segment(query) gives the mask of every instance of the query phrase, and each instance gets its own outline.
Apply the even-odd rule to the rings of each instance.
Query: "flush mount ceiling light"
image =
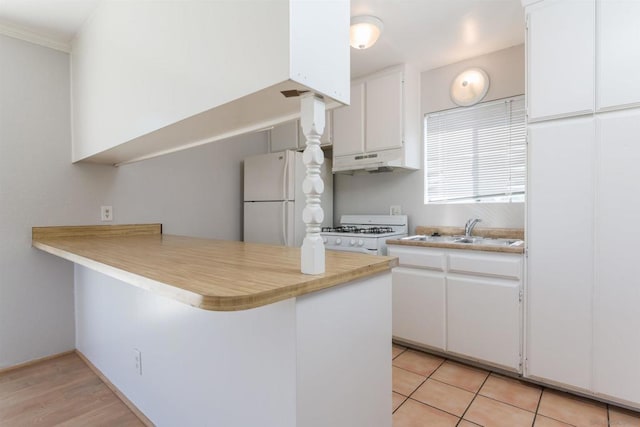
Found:
[[[379,37],[383,28],[383,22],[378,18],[373,16],[363,15],[361,16],[356,16],[351,18],[350,33],[350,45],[356,49],[366,49],[375,44]]]
[[[476,104],[484,98],[489,88],[489,77],[485,71],[479,68],[471,68],[464,71],[457,76],[451,84],[450,95],[454,103],[461,106],[470,106]]]

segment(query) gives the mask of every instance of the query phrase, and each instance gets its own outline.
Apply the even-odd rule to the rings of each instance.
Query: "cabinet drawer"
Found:
[[[393,246],[389,245],[388,248],[389,255],[398,257],[400,266],[407,266],[430,269],[440,271],[445,271],[446,267],[446,256],[444,251],[436,249]]]
[[[476,274],[520,280],[522,276],[522,255],[504,254],[497,255],[493,254],[483,254],[463,252],[461,253],[456,253],[452,251],[449,256],[449,272]]]

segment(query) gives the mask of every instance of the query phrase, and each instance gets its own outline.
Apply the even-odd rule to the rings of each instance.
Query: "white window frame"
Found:
[[[524,109],[524,94],[511,97],[482,103],[469,107],[462,107],[426,114],[424,120],[424,204],[481,203],[523,203],[525,199],[526,167],[526,121]],[[436,134],[436,138],[441,138],[439,144],[435,143],[429,149],[429,133],[428,122],[438,120],[437,126],[442,126],[444,131],[458,123],[450,120],[460,119],[469,121],[473,119],[473,114],[486,110],[491,109],[494,115],[481,118],[485,124],[494,122],[498,124],[504,119],[506,128],[502,131],[500,144],[507,144],[508,148],[506,158],[499,159],[505,167],[499,172],[501,179],[483,177],[486,184],[484,191],[477,187],[482,178],[476,164],[479,156],[476,150],[479,137],[477,136],[478,128],[469,127],[473,134],[465,144],[473,143],[472,152],[467,154],[463,170],[472,167],[473,179],[466,178],[457,180],[452,165],[447,164],[446,153],[442,155],[442,150],[446,148],[446,144],[453,141],[452,133],[465,128],[452,129],[447,133]],[[434,152],[440,150],[443,160],[439,162],[435,159],[432,163],[439,163],[441,172],[436,175],[429,173],[429,151]],[[490,142],[486,136],[480,137],[485,149],[496,148],[495,142]],[[495,108],[500,105],[505,105],[504,116],[498,115]],[[428,194],[430,189],[436,189],[436,196]],[[446,190],[457,186],[458,191]],[[488,190],[500,188],[493,194]],[[505,179],[504,184],[499,181]],[[440,132],[437,127],[435,132]],[[473,189],[468,188],[471,184]]]

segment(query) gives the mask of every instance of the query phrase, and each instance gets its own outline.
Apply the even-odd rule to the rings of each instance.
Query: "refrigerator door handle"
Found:
[[[287,205],[288,201],[283,201],[282,204],[282,229],[283,245],[287,247],[287,210],[288,206]]]
[[[285,150],[284,155],[285,159],[284,163],[283,178],[282,186],[283,192],[283,197],[284,201],[282,206],[283,210],[282,215],[282,222],[283,230],[282,228],[283,245],[286,246],[288,245],[287,236],[287,202],[288,198],[287,189],[288,191],[287,185],[289,157],[289,152]]]
[[[288,178],[289,156],[289,152],[285,150],[284,155],[285,159],[284,164],[283,176],[282,187],[283,192],[282,199],[285,200],[289,200],[288,189]]]

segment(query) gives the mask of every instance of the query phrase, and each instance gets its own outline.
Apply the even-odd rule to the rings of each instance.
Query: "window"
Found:
[[[526,167],[525,118],[524,95],[503,100],[487,102],[470,107],[465,107],[428,114],[425,119],[425,203],[515,202],[524,202]]]

